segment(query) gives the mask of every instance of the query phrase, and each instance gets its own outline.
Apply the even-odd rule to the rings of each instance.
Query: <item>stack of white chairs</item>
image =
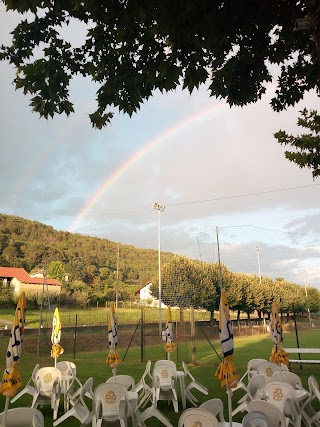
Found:
[[[173,405],[175,413],[179,412],[178,411],[178,402],[176,386],[176,368],[168,363],[163,365],[159,364],[160,365],[155,366],[152,373],[153,379],[153,387],[154,393],[153,398],[155,401],[156,408],[158,401],[162,400],[171,401]]]
[[[38,370],[35,376],[35,391],[31,407],[36,408],[40,405],[45,405],[49,404],[53,410],[53,420],[57,419],[58,410],[60,401],[61,385],[61,372],[59,369],[52,367],[43,367]]]
[[[53,424],[54,427],[56,426],[70,417],[74,417],[78,419],[82,425],[86,425],[90,423],[92,419],[91,412],[85,401],[85,398],[87,395],[92,393],[93,378],[91,377],[82,385],[80,394],[78,398],[72,407],[64,414],[56,420]]]
[[[39,409],[22,407],[20,408],[16,408],[10,409],[5,412],[0,413],[0,425],[4,425],[7,427],[44,427],[44,417],[41,411],[37,410]]]
[[[216,417],[210,412],[204,409],[196,408],[191,408],[184,410],[179,419],[178,423],[178,427],[192,427],[197,426],[214,427],[218,427],[219,423]]]
[[[121,427],[127,427],[128,398],[128,392],[125,386],[111,382],[100,384],[94,391],[93,405],[92,412],[92,427],[101,427],[102,424],[119,422]]]
[[[183,360],[182,364],[184,372],[185,378],[185,396],[193,406],[197,407],[198,405],[198,400],[191,391],[193,389],[197,390],[202,393],[206,395],[208,395],[208,389],[195,379],[194,377],[188,369],[186,364]]]
[[[27,394],[31,395],[32,397],[33,398],[35,394],[35,388],[34,386],[36,374],[39,369],[39,364],[37,364],[34,368],[30,378],[27,383],[25,387],[17,394],[10,400],[10,403],[13,403],[21,397],[22,395]]]
[[[82,383],[78,378],[76,374],[76,366],[73,362],[67,361],[61,361],[56,364],[56,366],[61,372],[61,392],[64,396],[64,408],[65,412],[69,410],[69,404],[74,405],[78,398],[81,392],[82,387]],[[87,397],[92,398],[92,390],[88,392]]]
[[[312,374],[308,379],[309,395],[307,400],[302,404],[301,411],[302,417],[306,425],[310,427],[320,427],[320,413],[319,409],[320,405],[320,395],[319,384],[316,378]]]

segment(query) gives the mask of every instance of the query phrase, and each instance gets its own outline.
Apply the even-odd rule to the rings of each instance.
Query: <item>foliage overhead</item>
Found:
[[[75,110],[69,96],[69,85],[72,78],[77,75],[89,78],[97,84],[97,109],[90,114],[91,124],[100,129],[112,120],[114,108],[131,116],[157,90],[168,92],[180,86],[190,92],[205,84],[211,96],[223,99],[230,105],[242,106],[257,101],[266,92],[266,86],[272,79],[270,65],[276,65],[278,70],[277,90],[271,104],[274,111],[281,111],[301,100],[305,92],[317,87],[319,75],[319,38],[317,22],[317,5],[320,0],[271,0],[257,4],[255,0],[238,1],[234,0],[204,0],[197,2],[190,0],[112,0],[104,1],[2,0],[8,10],[14,10],[23,14],[28,12],[14,30],[11,46],[0,46],[0,59],[7,60],[16,67],[15,87],[32,96],[30,106],[44,118],[63,113],[68,115]],[[81,46],[73,46],[66,38],[62,29],[75,21],[86,25],[86,37]],[[294,31],[296,19],[304,17],[308,12],[311,24],[310,31]]]
[[[320,175],[320,115],[315,111],[309,111],[305,109],[301,112],[301,116],[298,120],[298,126],[304,128],[309,132],[296,136],[287,134],[286,132],[281,130],[274,134],[275,137],[281,145],[287,146],[288,145],[292,147],[294,151],[286,151],[285,155],[288,160],[297,164],[301,168],[307,167],[313,170],[312,174],[314,178]]]

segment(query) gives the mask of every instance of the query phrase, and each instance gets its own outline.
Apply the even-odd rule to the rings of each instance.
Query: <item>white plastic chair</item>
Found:
[[[222,424],[226,422],[224,416],[224,406],[222,400],[218,398],[212,398],[202,403],[199,407],[201,409],[207,410],[217,417],[220,423]]]
[[[34,384],[36,374],[39,369],[39,364],[37,364],[34,368],[30,378],[27,383],[25,387],[17,394],[10,400],[10,403],[13,403],[21,397],[22,395],[27,394],[31,395],[33,397],[35,393],[35,389]]]
[[[279,381],[268,381],[264,387],[264,391],[265,395],[270,403],[277,407],[283,412],[285,416],[289,415],[292,419],[293,423],[296,427],[300,427],[301,423],[301,414],[300,410],[299,405],[295,397],[294,388],[289,384]]]
[[[100,427],[107,422],[112,423],[119,421],[121,427],[127,427],[128,396],[127,388],[121,384],[111,383],[100,384],[94,391],[92,415],[92,427]]]
[[[154,389],[153,398],[156,407],[159,400],[164,400],[171,401],[173,404],[174,410],[177,414],[178,410],[178,402],[177,395],[175,377],[176,379],[176,370],[173,366],[169,365],[161,365],[154,367],[153,372],[153,385]]]
[[[140,380],[136,385],[135,389],[137,393],[140,393],[142,390],[142,394],[140,394],[139,399],[139,401],[141,396],[142,398],[144,388],[143,383],[143,379],[146,384],[151,385],[152,378],[151,371],[151,360],[149,360],[146,365],[145,371],[144,372]]]
[[[134,412],[138,426],[141,427],[147,427],[145,423],[144,423],[147,419],[155,417],[163,424],[168,427],[173,427],[169,419],[158,410],[155,404],[155,399],[153,398],[155,391],[154,387],[149,387],[145,382],[143,377],[142,380],[142,384],[144,389],[143,396],[138,405],[135,409]],[[144,407],[147,402],[151,401],[151,406],[147,407],[144,411],[141,412],[140,409]]]
[[[264,413],[256,411],[252,411],[254,412],[247,413],[243,419],[242,422],[242,427],[276,427],[271,425],[269,421],[267,416]]]
[[[128,375],[116,375],[107,379],[106,383],[110,383],[111,382],[124,385],[127,389],[129,391],[136,391],[136,387],[134,378],[132,376]]]
[[[219,425],[217,418],[210,412],[206,410],[198,408],[189,408],[184,411],[181,415],[178,422],[178,427],[192,427],[197,426],[214,427],[218,427]]]
[[[307,390],[303,388],[303,386],[301,378],[296,374],[292,372],[287,371],[278,371],[273,374],[272,379],[273,380],[278,381],[282,381],[291,385],[295,390],[295,396],[299,403],[299,404],[307,398],[309,394]]]
[[[91,376],[82,386],[80,395],[72,408],[70,409],[64,414],[56,420],[53,424],[54,427],[64,421],[68,418],[72,416],[76,418],[80,421],[81,425],[86,425],[90,423],[92,418],[91,417],[91,412],[88,407],[84,399],[85,396],[92,391],[93,379]]]
[[[274,372],[279,371],[281,370],[280,366],[273,362],[270,362],[266,361],[259,364],[257,370],[257,374],[261,374],[265,376],[266,382],[271,381]]]
[[[61,372],[61,393],[65,396],[64,403],[64,408],[67,412],[69,408],[69,401],[73,406],[78,398],[81,392],[82,387],[82,383],[78,378],[76,372],[76,367],[75,363],[68,361],[61,361],[56,364],[56,366]],[[92,399],[93,395],[92,389],[91,391],[88,391],[87,396]]]
[[[43,367],[38,370],[35,377],[35,394],[31,406],[33,408],[37,408],[38,405],[50,404],[53,411],[53,420],[56,420],[59,406],[60,399],[61,381],[61,372],[59,369],[52,367]]]
[[[308,379],[309,395],[308,399],[302,404],[301,411],[302,417],[306,425],[311,427],[315,426],[320,427],[320,412],[318,410],[320,403],[320,397],[319,384],[316,378],[312,374]]]
[[[267,417],[272,427],[276,426],[279,427],[287,427],[292,424],[290,419],[286,417],[282,411],[278,407],[267,401],[263,400],[252,400],[248,405],[248,413],[255,412],[260,412],[264,413]]]
[[[260,374],[253,376],[250,380],[247,387],[247,392],[243,399],[241,399],[238,403],[240,404],[232,411],[232,415],[234,415],[238,413],[238,412],[242,412],[247,411],[247,408],[250,401],[254,399],[261,399],[263,396],[263,389],[266,384],[265,376],[261,374]]]
[[[5,427],[44,427],[44,417],[42,412],[37,409],[33,408],[26,408],[17,408],[9,409],[6,414],[6,420]],[[3,425],[5,414],[3,411],[0,415],[0,425]]]
[[[186,364],[183,360],[182,364],[185,376],[185,382],[188,378],[189,382],[187,383],[186,381],[185,391],[185,395],[186,397],[192,405],[196,407],[198,403],[198,400],[191,392],[192,389],[195,389],[206,395],[208,395],[208,389],[196,380],[188,369]]]

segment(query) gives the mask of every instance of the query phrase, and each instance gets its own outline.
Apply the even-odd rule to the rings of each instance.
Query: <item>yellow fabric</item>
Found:
[[[110,350],[106,361],[108,364],[112,369],[116,369],[118,365],[121,361],[120,357],[116,349],[118,342],[117,328],[114,303],[113,305],[113,302],[110,307],[110,310],[108,320],[108,336],[109,350]]]
[[[282,322],[279,313],[278,304],[274,299],[272,306],[270,331],[270,332],[273,343],[272,354],[271,352],[270,361],[278,364],[282,364],[289,365],[289,354],[283,349],[282,345],[283,341],[282,328]]]
[[[53,344],[52,346],[51,353],[51,357],[55,358],[60,356],[60,355],[64,353],[64,349],[58,344]]]
[[[239,375],[237,371],[236,367],[232,359],[234,350],[233,341],[232,323],[230,319],[229,310],[226,293],[224,289],[221,290],[219,313],[219,332],[221,352],[223,356],[223,359],[218,368],[215,375],[221,382],[221,387],[235,388],[239,380]]]
[[[173,342],[172,343],[173,337],[173,333],[172,320],[171,309],[172,308],[168,307],[167,312],[166,335],[166,339],[165,350],[167,352],[171,352],[175,350],[175,346]]]
[[[117,351],[118,350],[110,350],[107,357],[106,361],[109,366],[113,369],[116,369],[119,364],[121,361],[120,357]]]
[[[26,302],[25,293],[23,292],[20,296],[17,304],[14,321],[12,327],[6,357],[6,368],[4,372],[0,389],[0,394],[9,397],[13,397],[16,393],[18,389],[22,384],[18,367],[18,363],[21,357],[22,351],[22,347],[25,324]]]
[[[234,388],[236,387],[239,380],[239,375],[237,371],[236,367],[232,358],[232,356],[228,356],[223,359],[218,368],[215,374],[215,376],[219,379],[221,383],[221,387],[225,387],[226,386],[230,388]]]
[[[61,337],[61,325],[60,316],[58,308],[56,308],[53,316],[52,327],[51,341],[52,345],[51,353],[51,357],[56,358],[60,356],[64,351],[64,350],[59,343],[60,343]]]

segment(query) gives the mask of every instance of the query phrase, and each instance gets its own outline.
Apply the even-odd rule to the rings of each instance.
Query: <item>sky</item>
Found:
[[[284,158],[285,148],[279,145],[273,137],[274,132],[283,129],[290,133],[298,133],[297,118],[302,107],[317,108],[319,100],[314,93],[308,93],[302,103],[281,113],[274,113],[269,104],[275,89],[275,84],[269,84],[266,96],[261,101],[243,108],[230,108],[225,102],[210,98],[205,86],[192,94],[179,89],[169,94],[157,93],[142,106],[140,111],[131,117],[116,112],[111,124],[101,131],[92,129],[88,115],[96,109],[95,99],[97,87],[87,79],[77,78],[71,84],[71,97],[76,113],[68,117],[57,116],[47,121],[31,111],[29,106],[30,98],[15,90],[12,84],[16,71],[7,62],[0,62],[1,126],[0,212],[47,224],[56,229],[100,237],[141,248],[158,249],[160,232],[160,246],[162,251],[172,252],[207,261],[220,261],[236,271],[279,277],[320,288],[319,246],[320,234],[320,180],[313,180],[311,170],[299,168]],[[16,14],[5,12],[4,4],[0,3],[0,44],[10,43],[10,32],[18,21]],[[74,44],[80,44],[85,34],[83,26],[71,25],[64,35]],[[166,210],[160,213],[152,207],[154,202],[164,205]]]

